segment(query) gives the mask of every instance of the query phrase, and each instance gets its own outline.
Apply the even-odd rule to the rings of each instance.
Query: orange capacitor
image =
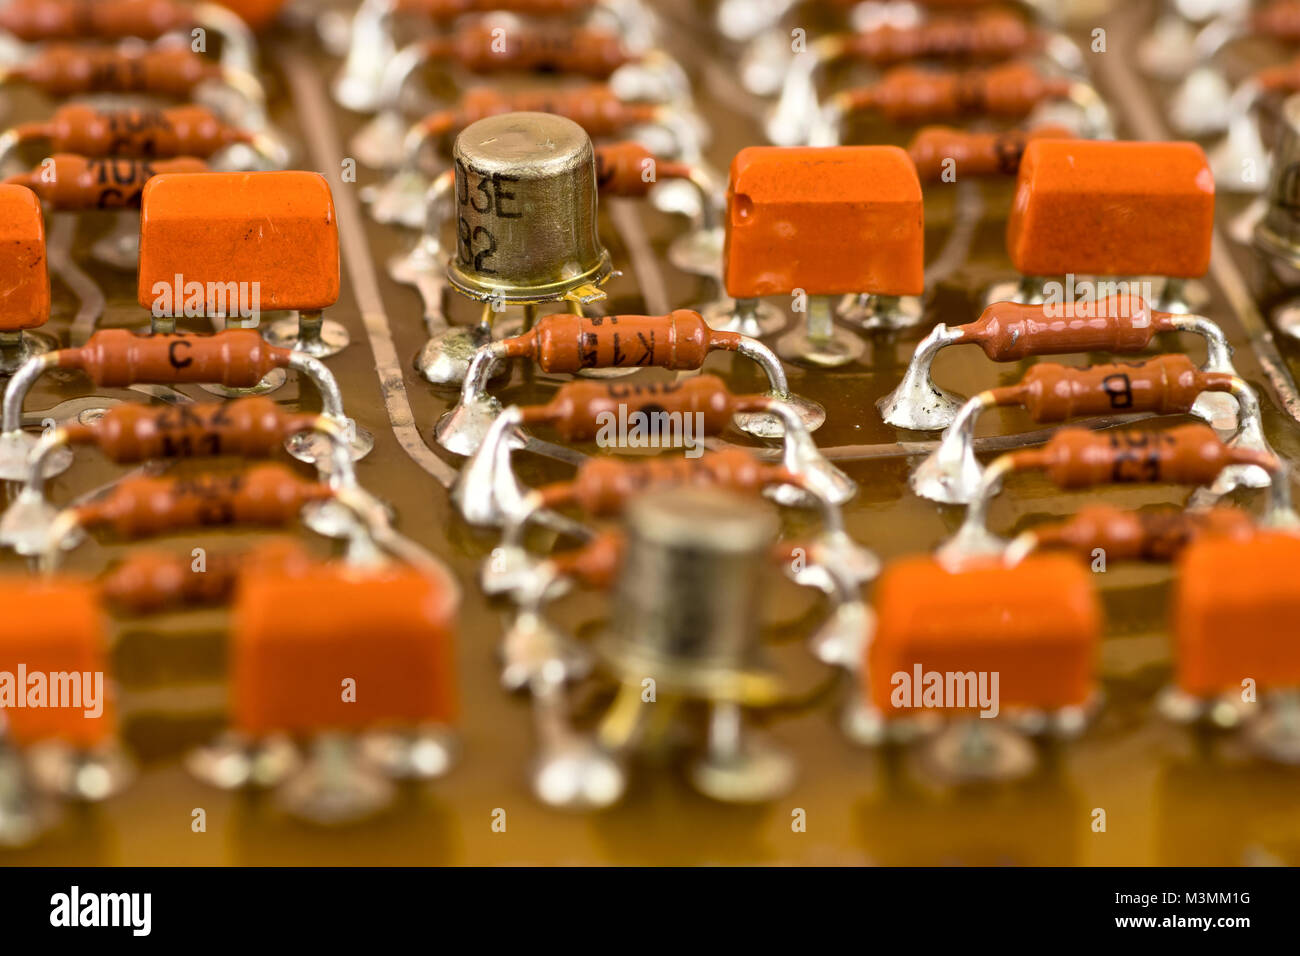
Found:
[[[124,479],[102,497],[74,508],[80,525],[84,527],[107,527],[120,538],[131,539],[189,528],[235,525],[282,526],[294,520],[307,503],[329,499],[333,493],[327,485],[305,480],[280,464],[265,464],[239,472],[177,477],[139,477]]]
[[[21,124],[14,129],[20,140],[47,139],[54,152],[71,153],[86,157],[169,158],[184,156],[205,158],[232,144],[250,142],[252,133],[228,125],[209,109],[194,104],[165,109],[142,108],[99,109],[83,104],[68,104],[55,111],[47,121]]]
[[[597,185],[602,195],[635,198],[644,197],[660,180],[690,177],[690,167],[683,163],[659,160],[645,147],[633,140],[594,146]]]
[[[359,731],[385,725],[452,724],[458,711],[454,651],[458,597],[453,582],[398,565],[364,569],[335,564],[318,564],[302,572],[273,572],[247,576],[240,585],[232,620],[231,669],[231,719],[235,730],[251,735]]]
[[[1110,142],[1079,140],[1040,140],[1029,143],[1022,159],[1012,211],[1007,225],[1007,248],[1015,268],[1025,275],[1048,276],[1067,274],[1114,275],[1152,275],[1187,278],[1201,276],[1208,270],[1213,230],[1215,184],[1208,161],[1200,146],[1189,142]]]
[[[1295,570],[1300,564],[1300,538],[1284,532],[1262,532],[1248,539],[1210,537],[1194,542],[1182,555],[1175,580],[1172,627],[1176,686],[1190,695],[1207,697],[1227,692],[1239,694],[1247,677],[1255,682],[1262,692],[1300,688],[1300,644],[1296,640],[1296,623],[1300,608],[1300,592],[1295,585]]]
[[[905,152],[893,146],[852,146],[821,148],[749,147],[738,152],[731,166],[726,224],[725,281],[728,294],[738,299],[787,294],[798,288],[812,295],[867,293],[886,295],[917,295],[923,291],[924,233],[921,189],[915,168]]]
[[[95,332],[83,346],[58,350],[57,359],[59,367],[79,369],[86,373],[96,385],[118,387],[134,384],[213,383],[245,388],[255,386],[271,369],[287,367],[292,357],[291,350],[269,346],[256,329],[228,329],[212,335],[172,334],[138,335],[126,329],[108,329]]]
[[[546,405],[526,406],[522,408],[523,424],[547,423],[551,425],[565,441],[587,441],[597,437],[605,420],[614,421],[633,413],[701,416],[702,434],[715,435],[726,429],[735,411],[758,411],[768,400],[765,396],[745,397],[733,396],[719,377],[711,375],[700,375],[677,381],[634,383],[575,381],[563,385]]]
[[[1205,390],[1227,391],[1234,377],[1225,373],[1201,371],[1185,354],[1167,354],[1139,363],[1109,363],[1080,368],[1044,363],[1033,365],[1019,384],[990,389],[995,405],[1022,405],[1035,422],[1059,422],[1090,415],[1137,412],[1152,412],[1163,415],[1189,412],[1197,397]]]
[[[51,294],[47,265],[44,222],[39,199],[31,190],[19,185],[0,184],[0,246],[4,251],[0,266],[0,332],[16,332],[41,326],[49,319]]]
[[[114,709],[107,680],[108,665],[106,624],[93,583],[65,577],[36,577],[24,575],[0,577],[0,599],[23,612],[6,614],[0,622],[0,704],[9,736],[20,746],[57,739],[79,747],[91,748],[111,738],[115,731]],[[72,694],[74,706],[51,706],[54,702],[68,703]]]
[[[1110,483],[1170,483],[1196,485],[1210,484],[1226,466],[1235,464],[1258,465],[1269,470],[1277,466],[1275,460],[1266,453],[1224,444],[1210,427],[1199,423],[1158,431],[1139,429],[1117,429],[1098,433],[1085,428],[1065,428],[1058,431],[1042,447],[1009,453],[1017,469],[1042,468],[1057,486],[1064,489],[1075,489]]]
[[[1085,704],[1093,693],[1102,626],[1101,611],[1086,566],[1066,555],[1033,555],[1012,567],[994,559],[953,573],[929,556],[908,557],[888,565],[875,588],[876,629],[867,647],[866,695],[884,717],[918,717],[925,675],[998,675],[997,701],[1001,709],[1053,710]],[[981,708],[967,698],[967,711]],[[953,708],[957,701],[946,699],[942,701]]]
[[[286,437],[313,427],[318,415],[283,411],[271,398],[252,396],[225,403],[219,402],[159,407],[125,404],[110,408],[97,420],[87,424],[75,422],[62,426],[70,444],[95,444],[114,462],[127,463],[159,458],[238,456],[248,458],[264,458],[276,452]]]
[[[7,74],[56,97],[66,97],[81,93],[147,93],[187,99],[202,82],[222,79],[224,73],[220,65],[191,51],[188,45],[138,49],[129,47],[115,48],[51,45],[40,50],[30,59],[9,70]]]
[[[157,297],[156,284],[171,285],[181,276],[186,284],[198,282],[208,289],[208,314],[217,314],[212,289],[226,289],[231,282],[256,292],[254,307],[260,309],[318,311],[337,302],[340,282],[338,229],[331,191],[324,177],[314,172],[280,171],[272,172],[161,175],[147,184],[142,205],[138,302],[149,309]]]
[[[1255,524],[1248,513],[1232,507],[1215,507],[1202,512],[1167,508],[1136,511],[1125,510],[1105,505],[1085,507],[1063,522],[1034,527],[1031,532],[1037,550],[1067,550],[1089,562],[1095,558],[1097,549],[1104,550],[1107,561],[1132,561],[1169,562],[1200,537],[1213,535],[1248,538],[1256,534]]]
[[[57,154],[31,172],[10,177],[6,182],[27,186],[58,211],[131,208],[140,206],[142,194],[147,183],[153,176],[168,173],[204,173],[208,168],[202,160],[190,157],[169,159],[91,158],[70,154]]]
[[[908,152],[917,168],[919,178],[924,182],[941,182],[948,160],[952,163],[953,182],[965,177],[1015,176],[1019,169],[1023,152],[1029,142],[1036,139],[1074,139],[1071,130],[1062,126],[1046,125],[1027,130],[1011,130],[999,132],[976,132],[947,126],[929,126],[919,131],[908,146]]]
[[[190,27],[194,23],[193,9],[175,0],[9,0],[0,9],[0,29],[26,42],[61,40],[138,38],[153,41],[168,33]]]

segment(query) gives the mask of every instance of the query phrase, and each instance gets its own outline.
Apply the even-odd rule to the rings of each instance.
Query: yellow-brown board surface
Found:
[[[574,864],[578,863],[1183,864],[1300,863],[1300,773],[1266,765],[1161,721],[1153,701],[1171,675],[1165,625],[1169,571],[1160,567],[1118,566],[1096,575],[1108,620],[1102,663],[1105,702],[1097,721],[1081,739],[1055,749],[1042,770],[1027,782],[958,792],[932,783],[906,757],[888,758],[850,744],[836,724],[844,687],[809,657],[802,643],[824,608],[773,574],[764,613],[776,659],[788,680],[788,702],[763,716],[763,727],[799,760],[799,781],[788,797],[757,807],[721,806],[693,793],[671,759],[640,764],[622,805],[591,816],[543,808],[528,791],[527,770],[535,745],[528,702],[499,687],[496,651],[503,615],[478,592],[475,573],[496,540],[459,520],[440,481],[460,459],[436,449],[430,433],[455,393],[426,384],[412,366],[427,336],[416,291],[390,281],[383,265],[412,244],[415,234],[374,224],[363,212],[358,190],[377,176],[359,165],[357,181],[344,181],[348,140],[365,119],[332,104],[327,82],[339,65],[309,38],[282,31],[269,36],[261,54],[272,87],[272,120],[295,148],[295,167],[322,172],[333,189],[342,235],[342,294],[329,315],[349,327],[353,345],[327,362],[340,381],[350,414],[375,434],[375,450],[358,466],[360,481],[393,506],[399,529],[443,556],[465,588],[458,663],[464,711],[458,764],[444,780],[404,790],[392,812],[363,825],[324,831],[287,819],[269,800],[218,792],[187,776],[181,757],[224,726],[223,613],[184,614],[116,625],[112,660],[138,776],[124,794],[100,806],[68,810],[61,826],[32,848],[0,853],[4,864]],[[793,389],[824,403],[829,417],[816,439],[861,486],[846,512],[849,532],[885,558],[928,550],[956,529],[961,510],[924,501],[908,490],[907,443],[931,438],[882,424],[874,401],[894,386],[920,333],[871,340],[861,363],[828,372],[789,367]],[[670,266],[664,251],[683,223],[630,200],[603,205],[600,231],[623,275],[611,284],[607,311],[642,313],[700,305],[714,290]],[[1300,425],[1281,407],[1249,338],[1268,334],[1255,293],[1259,270],[1251,253],[1222,231],[1246,200],[1221,193],[1207,314],[1223,325],[1237,351],[1238,369],[1262,394],[1267,437],[1283,457],[1300,461]],[[711,162],[724,170],[737,148],[762,142],[757,102],[736,81],[736,54],[708,31],[706,4],[664,0],[667,45],[688,68],[712,131]],[[1122,138],[1174,138],[1166,119],[1169,88],[1140,77],[1133,52],[1157,5],[1149,2],[1102,7],[1077,9],[1071,30],[1086,47],[1094,27],[1106,29],[1106,52],[1085,54],[1097,86],[1115,110]],[[1012,273],[1002,243],[1010,186],[992,183],[964,194],[983,208],[960,266],[929,292],[933,319],[956,325],[977,315],[980,289]],[[993,509],[992,524],[1007,533],[1047,516],[1069,514],[1091,496],[1124,506],[1184,502],[1186,490],[1163,487],[1071,496],[1031,477],[1019,478]],[[73,256],[108,297],[100,327],[145,327],[132,276],[90,263],[86,250],[110,222],[88,214],[76,228]],[[945,386],[964,394],[1017,380],[1029,364],[995,365],[969,348],[948,350],[934,366]],[[950,245],[960,209],[954,184],[926,187],[927,259],[933,263]],[[49,484],[59,503],[115,480],[122,472],[82,450],[74,468]],[[607,612],[604,599],[577,593],[556,606],[556,621],[590,638]],[[83,377],[50,375],[26,403],[35,416],[63,401],[96,397]],[[177,553],[234,548],[252,533],[178,535],[163,544]],[[56,273],[52,329],[67,340],[80,304],[76,292]],[[542,401],[559,380],[517,368],[504,398]],[[761,385],[749,363],[715,354],[705,366],[743,392]],[[69,556],[69,568],[97,574],[124,550],[91,541]],[[568,475],[573,464],[521,454],[521,478],[531,484]],[[1034,428],[1020,412],[987,414],[981,434],[1014,434]],[[851,141],[906,144],[909,129],[862,126]],[[13,98],[10,120],[39,117],[50,107],[36,97]],[[473,320],[474,306],[448,297],[449,312],[460,323]],[[300,406],[293,380],[272,397],[292,409]],[[1188,336],[1177,343],[1200,361],[1202,344]],[[1093,832],[1093,809],[1106,810],[1107,832]],[[1278,338],[1294,375],[1300,351]],[[192,832],[194,809],[206,810],[206,832]],[[103,392],[114,400],[145,401],[140,392]],[[806,833],[791,828],[796,809],[806,813]],[[1259,62],[1272,62],[1278,51],[1249,49]],[[52,245],[70,223],[49,221]],[[5,555],[4,570],[22,572],[23,560]],[[401,382],[376,372],[395,360]],[[588,697],[605,700],[608,687],[596,680]],[[301,532],[316,552],[327,553],[329,544]],[[505,833],[492,827],[498,809],[506,813]],[[751,443],[733,430],[726,441]]]

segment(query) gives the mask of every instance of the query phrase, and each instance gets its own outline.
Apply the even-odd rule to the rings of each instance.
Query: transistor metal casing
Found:
[[[152,308],[162,288],[183,299],[175,304],[178,313],[192,283],[202,285],[206,316],[237,314],[229,305],[232,288],[247,301],[256,290],[259,310],[319,311],[336,303],[339,294],[340,274],[338,227],[331,191],[323,175],[302,170],[244,173],[161,174],[148,180],[142,202],[138,301],[144,308]]]
[[[1279,277],[1286,286],[1294,286],[1300,262],[1300,154],[1300,102],[1292,97],[1282,104],[1277,145],[1273,152],[1272,169],[1267,194],[1268,203],[1265,215],[1255,226],[1253,235],[1255,244],[1266,256],[1275,270],[1280,268]]]
[[[996,558],[953,573],[930,556],[909,557],[890,564],[875,589],[876,630],[869,644],[865,672],[867,698],[888,718],[916,716],[916,711],[893,706],[894,674],[913,675],[917,666],[925,673],[997,672],[1000,709],[1056,710],[1085,704],[1093,692],[1095,667],[1101,636],[1101,613],[1087,567],[1071,555],[1033,555],[1011,567]]]
[[[453,150],[457,248],[448,266],[448,279],[457,290],[475,300],[532,303],[570,299],[585,301],[604,297],[598,287],[612,275],[612,263],[597,234],[597,191],[594,152],[588,134],[573,121],[552,114],[520,112],[486,118],[469,125],[457,136]]]
[[[0,264],[0,332],[16,332],[45,325],[50,313],[51,293],[47,266],[44,224],[40,201],[30,189],[18,185],[0,184],[0,250],[4,251]]]
[[[1175,677],[1178,688],[1193,696],[1208,697],[1227,692],[1241,692],[1245,678],[1253,679],[1261,691],[1300,689],[1300,653],[1295,639],[1300,597],[1295,585],[1294,570],[1300,563],[1300,538],[1285,532],[1264,532],[1248,537],[1207,536],[1197,540],[1184,551],[1178,566],[1173,601],[1172,632],[1175,654]]]
[[[1206,156],[1198,144],[1187,142],[1129,142],[1074,140],[1033,140],[1025,147],[1007,232],[1007,250],[1016,269],[1026,276],[1053,276],[1071,274],[1114,276],[1150,275],[1181,278],[1202,277],[1209,267],[1214,218],[1214,179]]]
[[[628,539],[623,566],[615,593],[615,611],[604,647],[616,669],[630,681],[653,677],[661,691],[711,699],[750,703],[770,692],[773,678],[763,663],[759,614],[762,601],[762,573],[778,527],[774,513],[758,500],[711,488],[682,487],[647,492],[633,499],[626,513]]]
[[[458,595],[454,583],[399,565],[363,569],[334,564],[315,564],[307,567],[276,569],[264,567],[240,580],[232,621],[231,672],[231,717],[235,730],[252,735],[368,730],[387,725],[452,724],[457,713],[454,649]],[[354,693],[345,693],[349,679]]]
[[[924,291],[924,236],[922,194],[916,170],[907,153],[894,146],[813,147],[751,147],[741,150],[733,161],[730,175],[724,265],[727,294],[739,299],[788,294],[800,289],[812,296],[863,293],[894,296],[919,295]]]

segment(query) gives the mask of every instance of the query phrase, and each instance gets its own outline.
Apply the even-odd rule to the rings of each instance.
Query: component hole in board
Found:
[[[733,205],[734,218],[739,221],[748,221],[752,214],[752,200],[748,195],[742,194],[735,194],[732,201]]]

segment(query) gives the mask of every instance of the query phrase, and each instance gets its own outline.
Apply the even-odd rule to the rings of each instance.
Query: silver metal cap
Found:
[[[594,153],[588,134],[573,121],[553,114],[522,112],[491,117],[471,124],[458,135],[453,148],[457,249],[448,266],[448,280],[459,291],[475,300],[529,303],[570,299],[585,302],[604,297],[598,287],[612,275],[612,263],[597,234],[597,195]]]
[[[627,514],[628,548],[615,599],[615,610],[606,647],[617,669],[628,679],[652,677],[664,688],[691,696],[752,702],[772,691],[773,678],[763,662],[760,625],[762,574],[777,527],[775,511],[765,502],[710,488],[682,487],[647,493],[634,500]]]
[[[1300,95],[1293,95],[1285,101],[1280,111],[1281,123],[1267,196],[1268,204],[1264,218],[1257,224],[1254,235],[1256,244],[1266,253],[1275,258],[1300,262]]]

